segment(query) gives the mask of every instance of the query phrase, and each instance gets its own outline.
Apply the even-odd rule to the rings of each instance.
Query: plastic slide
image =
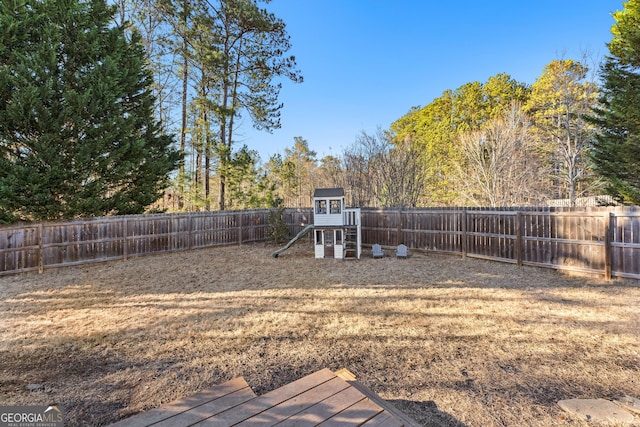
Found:
[[[313,224],[309,224],[304,228],[292,239],[282,248],[272,253],[272,257],[277,258],[281,253],[285,251],[289,248],[297,241],[305,235],[311,230],[315,228]]]

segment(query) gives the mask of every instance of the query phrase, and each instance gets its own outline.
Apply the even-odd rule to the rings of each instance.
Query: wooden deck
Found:
[[[256,396],[243,378],[237,378],[194,395],[120,421],[111,425],[122,427],[165,426],[178,427],[185,426],[215,426],[219,427],[242,426],[264,426],[295,427],[318,426],[328,427],[357,426],[414,427],[418,425],[357,381],[349,371],[341,370],[334,373],[328,369],[324,369],[260,396]]]

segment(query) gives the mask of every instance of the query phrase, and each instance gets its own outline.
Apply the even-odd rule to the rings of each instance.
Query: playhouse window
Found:
[[[343,243],[343,235],[342,230],[336,230],[336,244],[338,245],[342,245]]]
[[[315,242],[316,240],[316,245],[322,245],[323,243],[323,235],[322,230],[316,230],[316,237]]]
[[[337,214],[341,213],[341,201],[339,200],[331,200],[330,203],[330,213],[333,214]]]
[[[326,200],[316,200],[315,203],[315,213],[318,214],[326,214],[327,212],[327,204]]]

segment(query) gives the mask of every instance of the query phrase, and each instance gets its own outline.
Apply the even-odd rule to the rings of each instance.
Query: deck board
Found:
[[[371,419],[384,411],[384,409],[368,399],[364,399],[349,407],[330,418],[326,421],[318,425],[320,427],[338,427],[361,426],[365,422]]]
[[[256,397],[252,390],[243,389],[233,393],[191,409],[166,419],[156,424],[153,424],[154,427],[187,427],[208,419],[224,411],[242,404]]]
[[[348,380],[349,384],[375,403],[384,408],[386,412],[390,413],[392,415],[396,418],[402,421],[403,425],[407,427],[420,427],[417,423],[402,412],[390,403],[384,400],[378,395],[363,384],[357,381],[353,380]]]
[[[265,427],[269,426],[288,427],[310,427],[315,426],[330,427],[359,426],[414,427],[415,423],[371,391],[355,380],[355,376],[346,370],[334,372],[328,369],[323,369],[260,396],[256,396],[243,378],[237,378],[202,392],[121,421],[111,426],[126,427],[141,427],[145,426],[164,427],[185,427],[189,426],[208,427]]]
[[[352,387],[350,387],[331,397],[323,401],[317,403],[311,407],[282,422],[278,427],[307,427],[316,426],[329,419],[336,414],[366,398],[359,391]]]
[[[310,389],[259,414],[238,424],[237,427],[267,427],[272,426],[289,418],[313,406],[318,402],[326,399],[336,394],[345,389],[349,388],[348,384],[339,378],[335,377],[330,380]]]
[[[248,399],[256,396],[243,378],[236,378],[221,384],[217,385],[207,390],[185,398],[182,398],[167,404],[140,414],[124,419],[111,425],[111,427],[144,427],[159,423],[185,412],[217,400],[234,393],[243,390]]]
[[[362,424],[363,427],[404,427],[405,425],[402,421],[397,418],[390,413],[385,411]]]
[[[247,419],[257,415],[287,400],[336,377],[329,369],[323,369],[265,394],[245,403],[201,422],[196,425],[199,427],[223,427],[234,426]]]

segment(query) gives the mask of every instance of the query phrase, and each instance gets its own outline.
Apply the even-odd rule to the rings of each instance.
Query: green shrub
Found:
[[[287,226],[284,220],[284,216],[285,208],[283,207],[273,208],[269,213],[268,218],[268,225],[266,231],[266,236],[268,241],[275,244],[279,244],[286,241],[289,231]]]

